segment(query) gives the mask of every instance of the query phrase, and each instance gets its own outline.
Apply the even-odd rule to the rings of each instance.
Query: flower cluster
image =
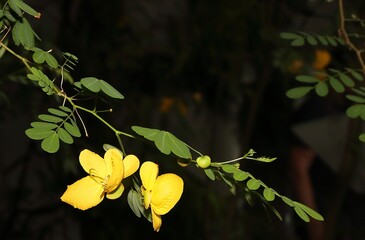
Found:
[[[62,201],[71,205],[81,210],[86,210],[97,205],[103,200],[105,196],[109,199],[116,199],[120,197],[124,190],[123,180],[137,171],[139,167],[140,163],[139,159],[134,155],[128,155],[123,158],[123,154],[116,148],[108,149],[103,158],[97,154],[86,149],[81,152],[79,158],[80,163],[83,168],[89,175],[68,186],[61,198]],[[139,172],[142,183],[141,192],[145,209],[151,208],[152,221],[154,230],[159,232],[162,222],[161,215],[168,213],[176,204],[179,200],[183,192],[183,182],[182,178],[173,173],[169,173],[158,176],[158,165],[149,161],[145,161],[142,165]]]

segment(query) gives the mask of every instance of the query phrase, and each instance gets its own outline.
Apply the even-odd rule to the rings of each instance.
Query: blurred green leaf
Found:
[[[350,118],[355,118],[359,117],[362,111],[364,111],[365,107],[365,105],[361,104],[355,104],[357,105],[353,105],[349,107],[346,111],[346,115]]]
[[[289,32],[282,32],[281,31],[280,36],[283,39],[290,40],[295,39],[303,37],[302,36],[298,34]]]
[[[301,38],[298,38],[294,40],[291,42],[291,46],[300,47],[298,46],[303,46],[305,44],[305,40],[302,36]]]
[[[322,45],[328,46],[329,43],[328,42],[326,38],[327,37],[321,36],[317,36],[317,38]]]
[[[346,98],[351,101],[358,103],[365,103],[365,98],[363,97],[358,96],[354,95],[346,95]]]
[[[339,75],[340,79],[344,84],[345,85],[349,87],[353,87],[355,86],[355,82],[348,76],[345,74],[342,73]]]
[[[345,88],[343,84],[337,79],[331,76],[328,76],[329,80],[329,83],[332,88],[338,93],[343,93],[345,90]]]
[[[364,77],[363,75],[356,71],[350,68],[347,68],[347,69],[354,78],[359,81],[363,81]]]
[[[339,45],[338,44],[335,38],[331,36],[326,36],[327,39],[330,45],[335,46]]]
[[[319,81],[321,82],[318,82],[315,86],[315,91],[317,94],[318,95],[322,97],[327,96],[329,91],[328,86],[325,82]]]
[[[315,83],[319,82],[319,79],[309,75],[299,75],[295,77],[296,80],[300,82],[307,83]]]
[[[359,135],[359,140],[363,142],[365,142],[365,133],[363,133]]]
[[[315,46],[319,43],[318,42],[316,38],[312,36],[308,36],[306,39],[309,44],[313,46]]]
[[[298,87],[288,90],[286,94],[287,96],[288,97],[292,99],[297,99],[303,97],[309,93],[313,88],[314,87],[306,86],[301,86],[303,87]]]

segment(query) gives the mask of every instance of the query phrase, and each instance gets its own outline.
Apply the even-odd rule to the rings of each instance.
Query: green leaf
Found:
[[[47,53],[42,50],[38,50],[40,51],[35,51],[32,56],[34,62],[38,63],[39,64],[40,64],[44,63],[46,58],[45,55]]]
[[[82,85],[83,86],[92,92],[97,93],[100,91],[100,83],[99,79],[98,79],[94,77],[84,77],[86,78],[82,78],[80,81]]]
[[[310,220],[308,216],[301,208],[296,205],[295,204],[294,209],[297,214],[303,221],[307,222],[311,221]]]
[[[100,88],[104,93],[110,97],[118,99],[124,99],[124,96],[112,86],[108,83],[102,80],[99,80],[99,84]]]
[[[25,12],[30,15],[36,18],[40,18],[41,14],[25,3],[21,0],[13,0],[18,7]]]
[[[275,191],[274,193],[273,189],[269,188],[265,188],[263,192],[263,194],[264,198],[268,201],[273,201],[275,198]]]
[[[139,209],[139,202],[137,198],[140,196],[138,196],[139,194],[134,190],[132,189],[128,192],[127,199],[128,204],[135,215],[139,218],[141,217],[141,213]]]
[[[80,131],[76,123],[72,120],[71,119],[72,123],[71,125],[69,122],[65,122],[64,125],[65,130],[73,136],[76,137],[80,137],[81,135]]]
[[[281,196],[281,197],[283,201],[284,202],[288,205],[292,207],[296,206],[295,205],[294,202],[290,199],[284,196]]]
[[[26,130],[25,133],[30,139],[37,140],[41,140],[46,138],[50,136],[54,133],[54,130],[49,129],[45,128],[30,128]]]
[[[37,117],[41,120],[48,122],[52,122],[54,123],[61,122],[64,120],[61,118],[56,116],[45,114],[41,114]]]
[[[312,76],[308,75],[298,75],[300,76],[296,76],[295,79],[300,82],[307,83],[315,83],[319,82],[319,79],[316,78]]]
[[[326,36],[327,39],[330,45],[335,46],[339,45],[338,44],[334,37],[330,36]]]
[[[298,34],[289,32],[281,32],[280,35],[281,38],[284,39],[290,40],[295,39],[303,37],[302,36]]]
[[[363,142],[365,142],[365,133],[363,133],[359,135],[359,140]]]
[[[22,17],[23,14],[22,11],[16,3],[16,1],[19,1],[17,0],[9,0],[8,3],[10,8],[20,17]]]
[[[49,108],[48,111],[53,114],[58,116],[65,117],[69,116],[69,114],[57,109],[53,108]]]
[[[63,106],[59,106],[59,108],[63,111],[67,112],[72,113],[72,110],[70,108]]]
[[[29,47],[34,47],[35,43],[34,32],[31,26],[26,18],[22,18],[22,22],[19,26],[19,31],[18,31],[20,43],[25,47],[31,48]]]
[[[41,146],[43,150],[49,153],[54,153],[58,151],[59,147],[59,138],[57,133],[53,132],[53,134],[44,139],[41,143]]]
[[[305,39],[303,37],[299,37],[301,38],[298,38],[294,40],[291,42],[291,46],[297,47],[299,46],[303,46],[305,43]]]
[[[339,75],[340,79],[344,84],[345,85],[349,87],[353,87],[355,86],[355,82],[348,76],[344,74],[340,73],[342,74]]]
[[[176,156],[187,159],[191,159],[191,154],[189,149],[186,144],[177,138],[172,134],[168,132],[164,131],[160,131],[155,137],[154,141],[157,148],[163,153],[168,155],[171,152],[175,154]]]
[[[363,97],[365,97],[365,91],[361,90],[362,89],[352,88],[352,92],[353,91],[359,95]]]
[[[345,91],[345,87],[344,86],[340,81],[335,78],[331,76],[328,76],[329,80],[329,83],[332,88],[338,93],[343,93]]]
[[[31,125],[34,128],[49,129],[53,129],[58,127],[58,125],[56,124],[51,123],[47,122],[32,122]]]
[[[218,171],[218,173],[220,177],[230,188],[234,187],[234,183],[232,183],[232,180],[228,179],[222,172]]]
[[[233,178],[238,181],[243,181],[248,178],[249,174],[250,173],[237,169],[233,174]]]
[[[322,97],[327,96],[329,91],[328,86],[325,82],[319,81],[321,82],[318,82],[315,86],[315,91],[317,94],[318,95]]]
[[[154,141],[155,137],[160,131],[161,130],[156,129],[146,128],[138,126],[133,126],[131,127],[133,131],[149,140]]]
[[[153,129],[136,126],[132,126],[132,130],[136,132],[137,134],[141,135],[147,139],[155,142],[156,147],[163,153],[169,155],[167,154],[174,153],[176,156],[187,159],[191,159],[191,154],[189,149],[186,144],[172,134],[166,131],[162,131],[157,129]]]
[[[17,21],[13,15],[11,14],[9,10],[4,10],[4,16],[11,22],[16,22]]]
[[[238,168],[234,165],[230,164],[226,164],[222,165],[223,172],[224,171],[227,173],[235,173],[233,172],[237,171]]]
[[[356,118],[360,116],[360,115],[363,111],[365,107],[365,105],[361,104],[355,104],[357,105],[350,106],[346,111],[346,115],[350,118]]]
[[[318,42],[316,38],[312,36],[308,36],[306,39],[310,45],[315,46],[319,43]]]
[[[303,87],[296,87],[289,90],[288,90],[286,94],[288,98],[295,99],[301,98],[308,94],[313,88],[314,87],[305,86],[301,86]]]
[[[208,168],[204,169],[204,171],[208,178],[210,178],[213,182],[215,179],[215,175],[212,169],[211,168]]]
[[[16,21],[13,27],[12,33],[12,37],[16,46],[19,46],[21,42],[20,39],[21,31],[20,27],[21,28],[22,23],[20,21]],[[7,12],[6,10],[5,14]]]
[[[311,217],[315,219],[320,221],[324,221],[324,220],[323,216],[319,214],[319,213],[314,210],[303,204],[298,202],[294,202],[296,205],[297,206],[299,207],[306,213]]]
[[[46,62],[49,66],[53,68],[57,68],[58,66],[58,62],[54,56],[48,52],[46,52],[45,59]]]
[[[57,132],[58,134],[59,139],[65,143],[67,144],[71,144],[73,143],[73,139],[71,135],[64,129],[63,128],[59,128]]]
[[[363,75],[358,72],[353,70],[354,69],[347,68],[347,69],[355,79],[359,81],[363,81],[364,78]]]
[[[327,39],[323,36],[317,36],[317,38],[321,44],[326,45],[324,46],[328,46],[329,43],[328,43]]]
[[[257,190],[261,185],[259,180],[253,178],[249,180],[248,180],[246,184],[249,189],[252,190]]]
[[[346,95],[346,98],[351,101],[358,103],[365,103],[365,98],[359,96],[353,95]]]

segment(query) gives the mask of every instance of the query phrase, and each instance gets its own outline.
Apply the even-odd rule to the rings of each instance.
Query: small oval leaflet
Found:
[[[259,180],[253,178],[249,180],[248,180],[246,184],[249,189],[252,190],[257,190],[261,185]]]
[[[265,188],[263,192],[263,195],[267,201],[273,201],[275,198],[275,191],[274,193],[273,189],[269,188]]]
[[[55,132],[53,132],[53,134],[49,136],[42,141],[41,146],[43,150],[49,153],[54,153],[58,151],[60,145],[59,140],[58,134]]]

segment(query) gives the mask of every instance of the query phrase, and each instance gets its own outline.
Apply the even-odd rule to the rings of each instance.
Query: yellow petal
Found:
[[[124,185],[121,183],[114,191],[106,194],[106,197],[109,199],[113,200],[119,198],[122,194],[124,190]]]
[[[97,183],[92,177],[88,176],[83,178],[68,186],[66,191],[61,197],[62,201],[67,203],[78,209],[85,210],[95,206],[99,204],[103,200],[104,196],[104,190],[102,184]]]
[[[81,165],[85,171],[89,174],[91,174],[99,177],[103,179],[107,176],[107,171],[104,159],[97,154],[89,150],[85,149],[80,153],[79,160]]]
[[[115,148],[110,148],[112,149],[107,150],[104,155],[104,159],[107,170],[109,177],[112,174],[113,170],[113,162],[112,158],[120,158],[121,160],[123,159],[123,155],[122,154],[119,150]]]
[[[158,232],[159,231],[162,224],[162,220],[161,216],[157,214],[153,211],[152,212],[152,222],[154,230],[154,231]]]
[[[163,215],[169,212],[175,205],[179,200],[183,192],[183,186],[184,184],[182,178],[181,178],[175,174],[168,173],[162,175],[157,178],[152,191],[152,196],[151,207],[154,212],[159,215]]]
[[[124,178],[125,178],[131,175],[137,171],[139,167],[140,162],[138,158],[134,155],[128,155],[123,159],[124,171]]]
[[[143,163],[140,169],[140,175],[142,183],[142,184],[146,190],[152,190],[153,187],[155,183],[158,173],[158,165],[150,161],[147,161]]]
[[[105,191],[108,193],[112,192],[120,185],[122,180],[124,177],[124,167],[122,159],[122,155],[119,150],[115,149],[109,149],[105,154],[104,158],[107,166],[108,171],[110,171],[110,173],[109,177],[107,181],[107,185],[105,187]]]

